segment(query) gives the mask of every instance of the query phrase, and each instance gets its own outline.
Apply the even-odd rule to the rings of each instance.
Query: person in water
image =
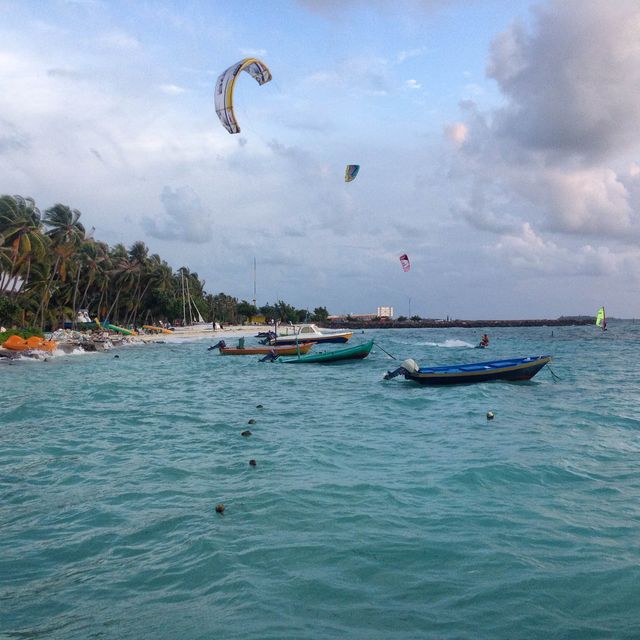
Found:
[[[479,345],[481,348],[485,348],[489,346],[489,338],[487,334],[484,334],[479,344]]]

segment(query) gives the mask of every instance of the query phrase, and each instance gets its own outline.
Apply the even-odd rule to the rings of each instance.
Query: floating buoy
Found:
[[[249,419],[248,422],[248,424],[255,424],[256,422],[256,420],[254,419]]]
[[[114,358],[117,358],[115,359],[119,358],[119,355],[115,354],[117,355],[114,355]]]
[[[215,511],[220,514],[222,514],[223,513],[225,509],[225,505],[222,503],[218,503],[215,508]]]
[[[255,459],[251,459],[250,461],[249,459],[249,465],[254,467],[258,464],[257,463]]]
[[[487,418],[487,420],[493,420],[494,418],[494,413],[491,411],[489,411],[486,416]]]
[[[249,430],[244,430],[246,431],[241,432],[241,435],[245,437],[251,436],[252,434],[253,433]]]

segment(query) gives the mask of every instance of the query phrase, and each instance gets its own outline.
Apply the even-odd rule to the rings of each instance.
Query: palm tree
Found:
[[[149,283],[141,295],[141,284],[143,273],[145,272],[148,261],[148,248],[143,242],[138,241],[133,244],[129,250],[129,259],[133,265],[137,266],[137,279],[132,298],[130,302],[130,312],[125,319],[125,324],[131,322],[135,322],[137,311],[139,307],[141,298],[144,296],[149,285]]]
[[[98,242],[92,239],[85,239],[80,248],[79,255],[85,274],[86,282],[83,294],[80,301],[80,308],[88,307],[89,292],[100,272],[101,267],[107,259],[108,251],[108,247],[105,243]]]
[[[56,244],[78,244],[85,236],[85,231],[84,226],[78,221],[81,216],[81,212],[76,209],[72,209],[65,205],[57,204],[46,210],[44,220],[45,225],[49,228],[46,233],[52,240]]]
[[[59,203],[46,210],[43,223],[49,228],[46,232],[46,236],[51,240],[55,261],[41,300],[41,327],[44,328],[45,309],[51,299],[53,292],[53,283],[57,276],[59,284],[66,282],[67,270],[69,260],[76,252],[77,248],[85,236],[85,228],[79,221],[82,212]],[[59,300],[60,307],[64,300]]]
[[[28,283],[32,260],[44,258],[46,251],[46,241],[42,235],[42,221],[40,212],[33,199],[19,196],[10,196],[6,195],[0,197],[0,232],[4,237],[4,247],[2,262],[5,266],[0,274],[0,292],[8,289],[11,282],[10,292],[17,294],[24,285]],[[22,281],[22,285],[16,288],[16,282],[19,277]]]
[[[122,295],[125,300],[125,308],[127,305],[127,300],[131,298],[133,292],[138,281],[141,265],[135,260],[130,258],[128,254],[124,256],[114,259],[113,270],[109,273],[114,279],[116,290],[116,296],[107,314],[107,318],[111,316],[113,310],[116,322],[119,318],[119,309],[118,304]]]

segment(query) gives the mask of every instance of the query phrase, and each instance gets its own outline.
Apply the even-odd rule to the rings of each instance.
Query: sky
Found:
[[[176,269],[183,265],[198,273],[210,293],[223,292],[251,301],[256,258],[257,305],[283,300],[300,308],[326,307],[330,313],[371,313],[379,306],[393,306],[396,314],[477,319],[554,318],[561,315],[592,314],[603,304],[609,316],[640,318],[640,3],[636,0],[396,0],[149,1],[107,0],[0,0],[0,193],[33,197],[42,211],[59,202],[80,210],[85,227],[110,245],[141,240]],[[213,92],[217,75],[244,57],[258,57],[269,66],[274,80],[260,87],[246,72],[237,81],[234,100],[241,132],[232,136],[222,126],[214,109]],[[356,181],[344,183],[345,165],[362,165]],[[407,253],[412,270],[403,273],[398,256]]]

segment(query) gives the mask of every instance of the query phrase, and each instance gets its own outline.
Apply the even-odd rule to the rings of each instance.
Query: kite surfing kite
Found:
[[[409,259],[407,255],[408,254],[404,254],[399,257],[404,273],[409,271],[411,267]]]
[[[347,165],[345,172],[345,182],[350,182],[354,180],[358,174],[361,165]]]
[[[235,84],[238,76],[243,70],[249,74],[257,81],[260,86],[272,80],[272,76],[267,66],[261,61],[255,58],[245,58],[225,70],[218,78],[216,82],[214,97],[216,112],[220,120],[229,133],[234,134],[239,133],[240,129],[235,116],[233,106],[233,96]]]

